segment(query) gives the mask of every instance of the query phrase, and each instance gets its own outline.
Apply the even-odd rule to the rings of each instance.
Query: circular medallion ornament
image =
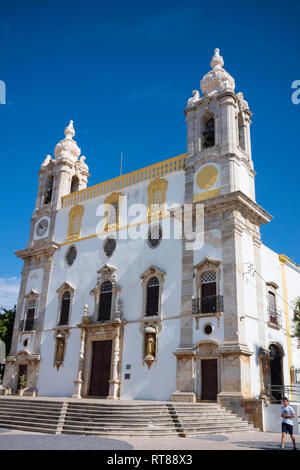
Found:
[[[49,223],[47,219],[45,218],[43,219],[42,219],[37,223],[36,232],[37,236],[41,237],[42,236],[45,234],[48,228]]]
[[[201,169],[197,175],[196,180],[196,182],[199,188],[203,190],[209,189],[215,185],[218,179],[219,174],[217,169],[215,166],[209,165]]]

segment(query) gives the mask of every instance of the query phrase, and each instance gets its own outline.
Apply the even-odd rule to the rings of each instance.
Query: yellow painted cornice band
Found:
[[[292,346],[291,341],[290,320],[289,313],[288,296],[287,289],[286,270],[285,263],[289,261],[288,257],[282,254],[278,256],[281,263],[281,270],[282,286],[284,302],[284,308],[286,328],[287,348],[288,356],[289,374],[290,384],[292,384],[291,369],[293,364],[292,359]]]
[[[285,263],[291,260],[285,255],[284,254],[280,254],[279,257],[280,262]]]

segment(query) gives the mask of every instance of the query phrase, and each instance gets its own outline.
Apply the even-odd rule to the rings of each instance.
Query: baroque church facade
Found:
[[[290,385],[296,382],[300,365],[300,352],[297,341],[292,335],[293,302],[299,294],[300,267],[286,256],[277,254],[261,242],[260,227],[272,218],[255,200],[255,173],[252,158],[250,135],[251,113],[242,93],[235,93],[235,81],[224,68],[223,59],[217,48],[211,61],[211,70],[201,79],[200,91],[194,91],[185,110],[187,129],[187,151],[183,154],[88,188],[89,169],[74,138],[75,133],[72,120],[65,130],[65,138],[56,145],[54,159],[48,154],[39,171],[38,192],[27,247],[15,253],[24,261],[12,344],[0,393],[17,393],[21,376],[26,380],[24,396],[106,397],[114,399],[137,399],[182,401],[211,400],[256,403],[267,395],[269,385]],[[199,207],[203,213],[202,242],[191,250],[186,230],[175,238],[174,231],[181,209],[186,208],[184,225],[193,224]],[[142,221],[129,209],[135,203],[147,208]],[[127,236],[138,229],[144,233],[143,237]]]

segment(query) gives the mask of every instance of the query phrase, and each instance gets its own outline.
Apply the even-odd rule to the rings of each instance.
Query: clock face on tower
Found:
[[[44,218],[37,223],[36,228],[36,234],[38,237],[42,237],[47,231],[49,224],[48,219]]]

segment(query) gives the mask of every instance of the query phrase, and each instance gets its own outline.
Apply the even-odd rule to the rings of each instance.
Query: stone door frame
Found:
[[[201,340],[196,346],[197,350],[195,358],[196,363],[195,374],[196,383],[195,385],[196,393],[196,397],[198,400],[202,400],[202,360],[206,360],[215,359],[217,360],[217,394],[221,393],[221,381],[220,360],[218,352],[219,344],[214,341]],[[216,399],[217,402],[217,396]]]

